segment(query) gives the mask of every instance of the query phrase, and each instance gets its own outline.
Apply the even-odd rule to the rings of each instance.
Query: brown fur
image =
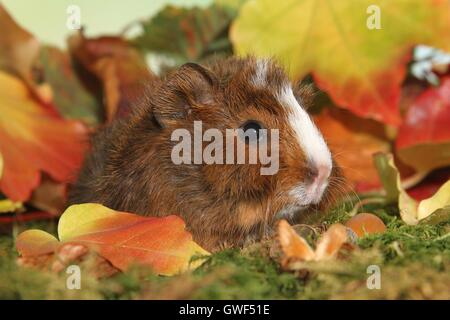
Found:
[[[274,221],[276,213],[290,204],[287,192],[310,175],[303,153],[287,121],[286,109],[275,100],[274,92],[288,82],[283,70],[273,63],[269,65],[267,80],[269,89],[255,88],[249,80],[253,76],[256,66],[254,58],[231,58],[212,64],[205,68],[192,64],[186,65],[159,81],[143,102],[127,118],[117,121],[97,134],[93,141],[93,150],[87,157],[77,182],[70,191],[70,203],[98,202],[113,209],[146,215],[159,216],[177,214],[183,217],[195,240],[207,249],[214,249],[226,244],[241,245],[249,238],[258,238],[267,233]],[[260,121],[267,129],[280,129],[280,171],[274,176],[263,176],[259,174],[260,165],[214,165],[174,165],[171,159],[171,149],[177,143],[170,140],[172,131],[177,128],[185,128],[193,132],[193,120],[203,120],[203,129],[216,128],[225,133],[225,128],[238,128],[248,119]],[[312,90],[299,88],[299,99],[308,100]],[[338,175],[338,168],[331,174]]]

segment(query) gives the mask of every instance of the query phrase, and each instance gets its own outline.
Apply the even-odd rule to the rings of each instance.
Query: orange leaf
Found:
[[[57,248],[59,247],[60,243],[55,237],[48,233],[40,230],[33,229],[25,231],[18,235],[16,242],[16,248],[20,255],[25,256],[23,257],[36,256],[54,253]]]
[[[345,177],[349,181],[350,185],[360,192],[366,191],[380,187],[380,182],[377,170],[373,164],[373,155],[378,152],[388,152],[390,149],[390,143],[384,135],[384,129],[382,125],[372,120],[358,118],[347,111],[340,109],[334,108],[324,110],[318,115],[314,117],[315,122],[322,132],[335,156],[335,160],[342,169]]]
[[[4,165],[3,175],[0,181],[0,190],[10,199],[16,201],[25,201],[30,197],[32,190],[40,184],[40,171],[44,171],[57,181],[66,182],[70,180],[81,163],[85,149],[86,129],[80,122],[63,120],[56,116],[49,110],[43,107],[31,98],[25,85],[18,79],[5,73],[0,73],[0,137],[0,151],[3,157]]]
[[[149,217],[144,217],[128,213],[114,211],[98,204],[84,204],[71,206],[62,216],[58,227],[58,233],[61,240],[82,244],[91,247],[120,270],[125,270],[134,263],[149,265],[157,274],[172,275],[190,267],[189,262],[191,257],[196,254],[208,254],[205,250],[192,241],[192,235],[185,230],[185,225],[182,219],[176,216],[169,216],[161,218]]]
[[[314,259],[315,254],[313,250],[306,241],[306,240],[299,236],[286,220],[281,220],[278,224],[278,240],[282,250],[285,261],[283,264],[286,265],[290,259],[297,259],[305,261],[309,261]]]
[[[330,259],[336,257],[338,252],[344,244],[344,243],[348,242],[347,233],[346,227],[338,223],[330,226],[328,230],[322,235],[317,244],[316,251],[315,250],[316,255],[315,260],[321,260]]]

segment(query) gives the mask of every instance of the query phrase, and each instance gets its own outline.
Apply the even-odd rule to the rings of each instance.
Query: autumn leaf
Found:
[[[52,94],[52,99],[56,108],[63,117],[67,119],[78,119],[83,121],[88,124],[93,125],[100,123],[103,116],[103,112],[101,104],[97,100],[83,85],[75,73],[73,64],[68,53],[55,47],[45,46],[41,48],[39,55],[39,65],[42,71],[43,81],[51,86]]]
[[[171,216],[161,218],[143,217],[127,213],[116,212],[100,205],[92,204],[87,204],[70,207],[61,218],[58,227],[58,233],[61,240],[65,241],[69,240],[96,247],[100,255],[110,261],[113,265],[122,270],[126,270],[131,264],[136,262],[152,266],[155,272],[168,275],[180,272],[188,268],[190,258],[196,254],[204,254],[208,253],[192,241],[192,236],[185,229],[185,224],[179,217]]]
[[[41,180],[40,184],[33,192],[28,202],[31,205],[35,208],[52,214],[55,216],[59,216],[64,210],[67,206],[66,202],[67,184],[56,182],[44,175]]]
[[[447,181],[450,180],[450,168],[444,168],[442,169],[434,170],[431,174],[427,175],[425,179],[418,184],[412,187],[407,189],[409,194],[416,200],[423,200],[430,197],[437,192],[440,187]]]
[[[350,242],[348,235],[347,229],[341,224],[337,223],[330,226],[326,232],[321,236],[317,243],[315,254],[315,259],[316,261],[331,259],[337,257],[338,252],[342,248],[345,243]]]
[[[8,13],[0,2],[0,30],[2,31],[0,34],[0,69],[21,77],[28,84],[32,84],[32,66],[37,58],[39,51],[39,43],[35,37],[18,25]]]
[[[2,213],[6,213],[15,211],[22,208],[22,204],[19,202],[15,202],[8,199],[0,199],[0,214]],[[3,171],[3,158],[0,152],[0,179],[1,179]]]
[[[277,227],[277,238],[282,252],[281,261],[282,267],[289,270],[298,269],[297,262],[320,261],[325,261],[337,257],[338,253],[346,243],[351,243],[346,227],[341,224],[333,224],[328,229],[319,239],[315,250],[312,249],[304,238],[298,235],[286,220],[280,220]]]
[[[448,211],[450,212],[450,180],[445,183],[433,196],[419,202],[412,198],[402,187],[399,173],[395,165],[392,154],[386,154],[380,153],[374,156],[375,165],[379,172],[382,183],[386,193],[386,201],[392,203],[398,202],[399,209],[402,220],[409,225],[413,225],[441,210]]]
[[[291,259],[299,259],[307,261],[312,261],[315,257],[315,253],[304,238],[299,236],[293,228],[289,224],[286,220],[281,220],[278,224],[278,240],[283,254],[282,259],[282,265],[288,265]]]
[[[193,7],[195,8],[181,8],[173,6],[167,6],[149,20],[142,23],[143,31],[133,42],[142,50],[160,54],[164,54],[175,59],[180,64],[189,61],[198,61],[203,60],[212,55],[228,55],[232,53],[232,49],[227,35],[229,26],[237,11],[236,8],[239,5],[227,6],[223,3],[219,4],[215,3],[205,8]]]
[[[58,226],[58,235],[61,241],[68,241],[87,234],[108,230],[123,226],[127,224],[132,224],[139,223],[148,219],[156,219],[154,218],[148,218],[134,214],[121,212],[119,213],[102,205],[94,204],[72,205],[60,218]]]
[[[18,202],[12,201],[9,199],[0,199],[0,214],[3,213],[7,213],[14,212],[19,210],[23,210],[23,206],[22,202]]]
[[[108,36],[90,39],[86,38],[83,33],[79,33],[70,37],[68,41],[69,51],[75,61],[82,69],[80,73],[89,74],[91,78],[87,77],[81,78],[96,91],[96,87],[99,83],[103,91],[102,97],[105,107],[105,118],[110,122],[116,115],[120,116],[128,113],[133,103],[137,102],[143,94],[145,87],[150,85],[150,81],[156,77],[149,70],[143,57],[140,52],[131,46],[124,38]]]
[[[33,229],[25,231],[18,235],[16,239],[16,248],[19,253],[23,256],[27,257],[32,256],[37,256],[47,254],[53,254],[60,244],[57,238],[50,234],[41,230]]]
[[[359,116],[368,117],[388,124],[399,125],[401,121],[398,105],[401,85],[413,45],[422,43],[445,49],[450,48],[450,13],[448,0],[411,0],[405,1],[375,0],[355,0],[322,1],[318,0],[278,1],[262,0],[246,2],[242,7],[239,15],[232,26],[230,36],[236,52],[241,55],[251,53],[263,56],[276,56],[290,71],[293,78],[300,78],[311,72],[317,85],[329,94],[339,106],[347,108]],[[374,29],[368,26],[373,25],[379,9],[380,29]]]
[[[373,155],[378,152],[386,152],[390,151],[390,144],[384,132],[383,126],[372,120],[359,118],[353,115],[348,111],[336,108],[326,108],[319,114],[313,117],[316,124],[321,131],[334,155],[336,161],[341,168],[351,188],[353,188],[358,192],[363,192],[379,188],[380,183],[377,171],[373,165]]]
[[[16,239],[16,248],[20,255],[16,263],[21,266],[37,268],[43,270],[49,270],[56,273],[66,270],[68,265],[75,262],[79,265],[88,260],[89,264],[83,264],[83,267],[88,267],[89,274],[98,278],[110,276],[118,272],[109,262],[95,254],[90,255],[87,247],[77,244],[59,242],[52,234],[39,230],[33,229],[20,233]]]
[[[426,171],[430,171],[437,168],[450,165],[450,75],[442,78],[441,83],[439,87],[431,87],[426,90],[414,100],[407,110],[402,125],[400,126],[396,143],[397,154],[402,161],[415,169],[419,172]]]
[[[208,253],[194,242],[190,233],[185,230],[185,225],[181,218],[174,216],[169,216],[161,218],[141,216],[124,212],[118,212],[98,204],[82,204],[69,207],[60,218],[58,229],[59,240],[64,244],[70,243],[90,248],[107,260],[115,267],[123,271],[135,263],[150,266],[157,274],[170,275],[198,266],[200,261],[190,263],[191,257],[195,255],[207,255]],[[17,246],[19,253],[23,254],[23,248],[29,249],[24,253],[29,254],[34,250],[26,243],[30,241],[23,241]],[[39,239],[45,238],[38,232]],[[18,239],[30,239],[24,236]]]
[[[0,152],[3,157],[4,165],[3,174],[0,180],[0,190],[9,198],[14,201],[25,201],[30,197],[31,193],[40,183],[40,171],[48,173],[53,180],[67,182],[74,176],[76,169],[80,166],[85,148],[86,129],[81,123],[74,121],[69,121],[61,119],[32,99],[26,86],[18,79],[5,73],[0,73],[0,111],[1,115],[0,122]]]

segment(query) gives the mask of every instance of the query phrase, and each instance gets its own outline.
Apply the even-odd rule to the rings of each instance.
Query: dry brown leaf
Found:
[[[0,2],[0,68],[22,78],[29,85],[33,82],[32,77],[32,67],[38,55],[40,46],[38,40],[30,33],[17,24]]]
[[[116,116],[120,116],[127,113],[138,98],[142,96],[144,88],[156,77],[150,72],[142,55],[124,39],[120,37],[112,37],[86,38],[82,32],[70,37],[68,43],[70,53],[76,62],[92,76],[98,81],[103,90],[103,100],[105,107],[105,115],[107,120],[110,121]]]
[[[281,220],[278,225],[278,241],[280,245],[282,253],[282,265],[287,266],[290,260],[294,259],[295,260],[299,259],[300,260],[309,261],[314,259],[315,255],[313,250],[306,241],[305,239],[299,236],[286,220]]]
[[[333,224],[321,237],[318,242],[315,253],[315,260],[323,260],[335,258],[342,247],[344,243],[348,242],[348,237],[346,227],[341,224]]]
[[[33,206],[40,210],[48,212],[58,217],[64,210],[66,206],[66,193],[67,185],[63,183],[59,183],[54,181],[45,175],[42,180],[40,185],[33,191],[31,198],[29,201]]]
[[[340,250],[344,247],[350,249],[354,246],[349,244],[352,242],[348,235],[346,227],[341,224],[333,224],[328,229],[319,239],[315,250],[312,249],[304,238],[298,235],[293,228],[286,220],[281,220],[278,225],[277,239],[281,250],[281,265],[283,269],[296,271],[300,270],[298,262],[320,261],[337,258]]]

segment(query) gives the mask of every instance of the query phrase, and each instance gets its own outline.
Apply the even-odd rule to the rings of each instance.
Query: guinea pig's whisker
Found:
[[[355,204],[351,197],[350,198],[350,194],[353,194],[359,204],[361,200],[358,194],[346,179],[339,177],[331,177],[335,180],[330,179],[330,185],[334,186],[336,187],[336,191],[342,194],[353,207]],[[342,203],[342,207],[346,206],[344,205],[346,204]],[[344,184],[344,185],[340,184],[340,182]]]
[[[349,192],[354,192],[351,186],[347,184],[346,180],[344,179],[339,178],[335,178],[335,180],[332,180],[330,184],[334,187],[335,187],[338,194],[339,195],[343,197],[347,197],[350,201]],[[350,190],[347,189],[349,188]]]

